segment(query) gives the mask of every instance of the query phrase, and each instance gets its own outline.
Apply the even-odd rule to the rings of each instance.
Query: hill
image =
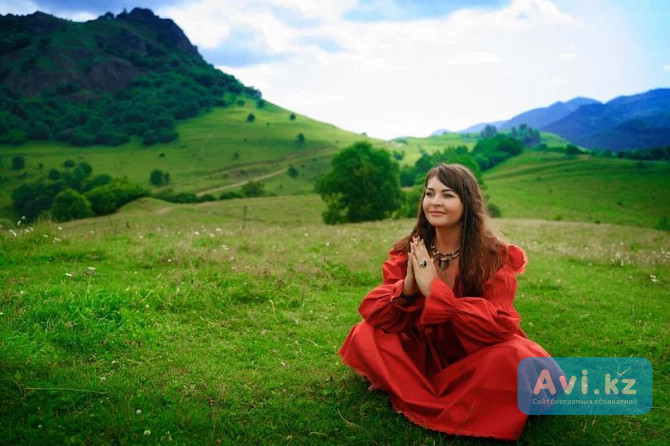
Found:
[[[557,102],[548,107],[533,109],[515,116],[509,120],[490,123],[480,123],[458,133],[480,132],[486,125],[493,125],[500,129],[505,130],[525,124],[530,127],[558,135],[574,144],[591,149],[617,151],[637,149],[662,148],[670,145],[670,89],[656,89],[645,93],[617,98],[604,104],[589,98],[575,98],[566,102]]]
[[[587,98],[575,98],[566,102],[557,102],[548,107],[535,109],[519,114],[509,120],[502,122],[497,129],[508,130],[514,127],[518,127],[522,124],[539,129],[543,129],[549,125],[564,118],[576,110],[583,105],[594,104],[600,104],[600,102]]]
[[[22,146],[4,146],[0,157],[0,217],[15,221],[19,216],[11,207],[11,191],[21,184],[33,182],[45,177],[51,169],[62,169],[65,161],[88,162],[93,168],[93,175],[108,174],[118,178],[125,177],[132,183],[151,188],[149,177],[152,170],[159,169],[170,174],[169,186],[152,188],[155,193],[169,187],[176,192],[210,193],[217,197],[227,187],[274,174],[263,180],[267,193],[284,194],[313,192],[313,179],[330,167],[330,159],[337,150],[361,140],[369,140],[380,146],[384,143],[291,112],[266,101],[260,109],[256,101],[242,101],[226,107],[218,107],[207,113],[178,124],[179,139],[147,148],[137,139],[118,147],[97,146],[75,147],[55,142],[29,142]],[[11,160],[18,155],[25,159],[25,168],[13,171]],[[288,176],[287,169],[293,165],[297,171],[297,176]],[[256,116],[252,122],[247,121],[250,114]],[[303,142],[297,141],[300,134],[305,138]]]
[[[205,62],[183,32],[172,20],[159,18],[147,9],[135,8],[129,13],[124,12],[115,16],[109,12],[95,20],[82,23],[64,20],[39,12],[26,16],[0,15],[0,26],[3,30],[0,42],[0,142],[19,145],[28,140],[54,140],[80,146],[99,144],[116,146],[124,143],[134,136],[141,137],[146,145],[176,139],[175,121],[195,116],[202,112],[234,102],[237,95],[260,100],[260,92],[242,84],[232,76],[224,73]]]
[[[500,209],[504,217],[533,219],[578,221],[648,227],[662,227],[667,230],[670,217],[670,165],[666,162],[645,162],[622,159],[599,158],[588,155],[575,156],[552,152],[527,151],[484,173],[487,193]]]
[[[636,148],[665,147],[670,144],[670,89],[658,89],[641,94],[630,96],[623,96],[603,104],[592,104],[583,106],[564,118],[542,128],[544,130],[558,134],[575,143],[590,148],[608,149],[614,151]]]

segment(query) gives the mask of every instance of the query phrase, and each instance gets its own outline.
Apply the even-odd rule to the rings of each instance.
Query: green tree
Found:
[[[247,197],[258,197],[264,195],[264,184],[256,181],[250,181],[242,186],[242,193]]]
[[[52,219],[59,221],[67,221],[81,218],[85,218],[93,216],[93,214],[89,200],[78,192],[68,188],[59,193],[54,200],[54,204],[51,210]]]
[[[291,178],[295,178],[297,177],[299,173],[297,168],[292,165],[288,167],[287,173]]]
[[[20,170],[24,168],[25,166],[25,159],[23,156],[17,155],[12,158],[12,169],[15,170]]]
[[[303,145],[305,142],[305,137],[303,133],[299,133],[296,139],[299,145]]]
[[[150,177],[150,183],[155,186],[162,186],[164,183],[164,174],[162,170],[158,169],[155,169],[151,172]]]
[[[394,161],[386,150],[373,148],[369,142],[358,142],[344,149],[333,158],[331,171],[317,182],[316,189],[327,205],[327,209],[323,214],[323,219],[326,224],[380,220],[391,216],[402,204],[398,164]]]
[[[254,122],[255,118],[255,115],[252,113],[248,114],[248,115],[246,119],[247,122]]]

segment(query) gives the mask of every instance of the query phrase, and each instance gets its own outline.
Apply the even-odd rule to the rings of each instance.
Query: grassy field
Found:
[[[587,155],[569,156],[560,153],[528,151],[486,172],[484,178],[491,201],[500,206],[503,217],[544,219],[549,220],[583,221],[595,223],[608,223],[634,226],[655,227],[662,218],[670,219],[670,165],[666,162],[646,162],[618,159],[596,158]]]
[[[498,444],[494,442],[449,436],[419,428],[392,410],[382,392],[367,393],[367,384],[342,364],[336,353],[351,326],[358,321],[357,307],[364,294],[381,280],[381,265],[392,243],[411,229],[411,219],[327,227],[319,222],[323,205],[316,195],[207,202],[199,205],[172,205],[148,198],[134,203],[112,216],[57,225],[47,222],[0,232],[0,278],[5,285],[0,296],[0,443],[7,444],[265,444]],[[650,359],[654,369],[654,408],[643,416],[564,416],[532,417],[519,444],[663,444],[670,438],[668,385],[670,381],[668,288],[670,273],[670,236],[649,228],[578,222],[505,219],[498,221],[511,241],[525,247],[531,263],[520,279],[516,303],[526,333],[555,356],[641,356]]]

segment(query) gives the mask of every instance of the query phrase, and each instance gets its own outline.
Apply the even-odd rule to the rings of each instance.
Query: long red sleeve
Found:
[[[424,298],[417,299],[410,305],[403,306],[398,301],[403,289],[404,279],[406,274],[407,254],[403,252],[392,250],[389,258],[383,265],[383,283],[368,293],[364,298],[359,307],[359,311],[363,318],[369,323],[388,332],[400,332],[412,327],[419,315],[418,311],[423,307]]]
[[[509,246],[506,253],[506,261],[493,277],[486,282],[482,297],[464,297],[456,298],[451,288],[441,280],[435,279],[431,285],[431,291],[425,302],[419,322],[425,325],[436,324],[450,321],[458,338],[465,350],[469,353],[482,347],[506,340],[515,334],[525,336],[519,326],[520,318],[513,306],[513,302],[517,286],[516,274],[523,272],[526,262],[525,255],[521,249],[515,246]]]

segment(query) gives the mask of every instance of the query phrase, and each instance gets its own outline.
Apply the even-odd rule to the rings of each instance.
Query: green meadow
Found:
[[[411,444],[499,444],[491,441],[450,436],[417,427],[391,409],[386,396],[380,392],[368,393],[366,383],[340,362],[337,352],[350,327],[360,319],[356,309],[363,295],[381,281],[381,266],[393,242],[411,230],[412,219],[331,226],[322,225],[320,215],[325,206],[315,194],[175,205],[148,198],[130,204],[112,216],[60,224],[44,221],[29,227],[23,225],[0,232],[0,276],[4,285],[0,299],[0,443],[9,444]],[[563,221],[540,220],[542,215],[498,220],[509,240],[525,248],[530,264],[520,277],[516,303],[525,333],[555,356],[640,356],[650,359],[654,372],[654,407],[644,416],[563,416],[531,417],[519,444],[664,444],[670,436],[668,419],[670,371],[668,338],[670,257],[670,236],[645,224],[656,216],[644,216],[638,226],[569,220],[565,208]],[[489,190],[509,218],[525,204],[516,196],[495,196],[504,184],[503,166],[487,180]]]
[[[655,228],[666,218],[665,229],[669,229],[667,221],[670,217],[670,165],[666,162],[645,162],[630,160],[594,157],[587,155],[572,156],[554,152],[538,152],[528,151],[488,171],[485,175],[485,183],[490,200],[500,206],[503,216],[548,220],[582,221],[596,223],[607,223]]]

